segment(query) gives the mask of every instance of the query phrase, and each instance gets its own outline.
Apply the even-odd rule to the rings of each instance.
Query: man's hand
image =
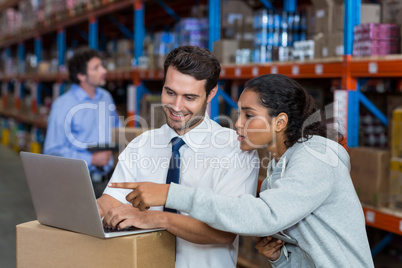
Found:
[[[128,204],[126,204],[109,210],[103,221],[103,225],[115,229],[122,229],[131,226],[144,229],[149,229],[153,228],[164,227],[162,223],[163,216],[162,212],[156,211],[144,211],[142,212]]]
[[[276,260],[280,257],[281,253],[281,249],[285,242],[282,241],[277,239],[270,236],[266,236],[268,237],[257,238],[257,242],[255,247],[258,251],[261,254],[267,257],[269,260],[274,261]]]
[[[132,192],[126,196],[126,200],[131,203],[133,207],[139,208],[142,212],[152,206],[163,206],[166,202],[167,196],[169,189],[170,184],[160,184],[148,182],[130,183],[125,183],[109,183],[108,186],[112,188],[117,188],[132,189]]]
[[[101,218],[103,218],[105,216],[104,213],[103,209],[102,208],[98,202],[97,203],[98,209],[100,217]]]
[[[112,156],[112,151],[108,150],[106,151],[102,151],[93,153],[92,156],[91,164],[98,167],[102,167],[108,164],[110,159]]]

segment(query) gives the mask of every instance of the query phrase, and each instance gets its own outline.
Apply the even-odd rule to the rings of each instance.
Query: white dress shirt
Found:
[[[181,162],[180,173],[180,184],[192,187],[198,187],[212,189],[215,193],[233,196],[238,196],[245,193],[255,195],[256,191],[259,165],[259,161],[256,152],[244,152],[240,150],[235,131],[220,126],[206,115],[203,122],[181,137],[186,143],[179,149]],[[172,152],[171,139],[179,135],[165,123],[161,128],[145,132],[130,142],[126,148],[119,156],[119,160],[110,182],[134,182],[147,181],[157,183],[165,183]],[[199,245],[177,238],[176,255],[176,267],[184,268],[209,267],[236,267],[238,246],[238,238],[230,245],[215,244],[209,245]],[[123,203],[128,203],[125,199],[130,190],[111,188],[107,187],[104,193],[113,197]],[[164,207],[154,207],[153,210],[162,210]]]

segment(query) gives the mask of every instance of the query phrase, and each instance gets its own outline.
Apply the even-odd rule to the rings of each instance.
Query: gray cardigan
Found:
[[[301,143],[297,143],[288,149],[278,162],[271,161],[267,176],[262,185],[259,199],[249,195],[242,195],[238,197],[222,196],[214,194],[210,189],[192,188],[176,184],[170,185],[166,206],[188,213],[192,217],[204,222],[217,229],[248,236],[267,236],[282,231],[298,241],[298,246],[285,244],[290,256],[282,256],[272,264],[277,267],[374,267],[366,233],[364,215],[350,177],[350,165],[349,156],[345,149],[337,143],[323,137],[315,136]]]

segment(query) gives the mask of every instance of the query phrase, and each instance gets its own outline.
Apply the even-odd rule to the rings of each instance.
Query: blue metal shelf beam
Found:
[[[352,55],[353,49],[353,40],[354,36],[353,34],[354,26],[360,24],[361,5],[361,1],[359,0],[345,0],[344,3],[345,8],[344,23],[344,51],[345,55]]]
[[[388,126],[388,120],[387,118],[368,98],[359,91],[356,92],[358,93],[360,102],[372,113],[380,120],[380,122],[386,126]]]
[[[25,60],[25,47],[24,42],[23,44],[22,42],[18,44],[18,59],[20,62],[24,62]]]
[[[138,63],[139,59],[143,54],[143,44],[145,37],[145,16],[144,5],[142,1],[135,1],[134,6],[134,62],[135,60],[134,65],[138,67]]]
[[[80,27],[74,26],[73,29],[78,32],[81,37],[85,40],[88,41],[89,38],[87,33],[79,28]]]
[[[347,111],[348,109],[347,120],[348,125],[347,132],[347,146],[350,147],[358,147],[359,143],[359,114],[360,104],[359,97],[358,93],[360,92],[354,90],[350,90],[349,92],[348,90],[348,106]]]
[[[160,0],[156,0],[157,3],[172,17],[177,21],[180,21],[180,17],[176,14],[174,10],[169,7],[164,1]]]
[[[89,47],[92,49],[98,49],[98,22],[96,18],[91,18],[89,24]]]
[[[35,37],[34,46],[34,50],[37,61],[37,63],[41,62],[42,58],[42,41],[41,37],[37,36],[39,37]]]
[[[58,32],[57,37],[57,42],[58,56],[58,60],[59,68],[65,65],[65,61],[66,45],[66,36],[65,31],[64,29],[60,29]]]
[[[133,36],[133,33],[125,26],[118,21],[113,15],[109,15],[108,17],[109,21],[113,23],[127,38],[131,39],[135,38]]]
[[[209,32],[208,49],[213,52],[213,46],[214,42],[218,41],[220,38],[221,18],[220,19],[221,9],[221,1],[219,0],[209,0],[208,5],[209,3]]]
[[[292,13],[296,12],[297,6],[297,0],[284,0],[283,10],[289,12],[294,12]]]
[[[275,9],[271,3],[270,1],[266,0],[259,0],[263,5],[266,9],[270,10],[274,10]]]

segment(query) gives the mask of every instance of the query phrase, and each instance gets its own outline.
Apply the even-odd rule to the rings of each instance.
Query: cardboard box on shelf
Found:
[[[213,50],[215,55],[221,64],[230,64],[235,62],[236,50],[239,49],[239,41],[235,40],[221,39],[221,40],[214,42],[214,48]]]
[[[383,206],[387,206],[389,202],[389,192],[390,152],[387,150],[382,150],[363,147],[358,147],[356,148],[350,148],[349,150],[351,166],[351,177],[355,188],[361,202],[365,204],[381,207]]]
[[[323,33],[319,33],[314,36],[314,58],[318,59],[323,57],[322,53],[322,49],[324,46],[324,35]]]
[[[394,209],[397,209],[402,210],[402,158],[397,158],[395,157],[391,159],[390,181],[390,207]]]
[[[344,54],[344,36],[343,32],[339,32],[341,33],[333,33],[328,35],[328,56],[331,57],[343,56]]]
[[[115,152],[113,152],[114,163],[114,167],[117,165],[118,161],[118,157],[130,142],[135,138],[143,133],[149,129],[144,128],[128,127],[126,128],[114,128],[112,131],[112,140],[114,144],[118,146],[119,150]]]
[[[16,266],[20,268],[27,267],[133,267],[141,268],[144,267],[175,267],[175,237],[166,231],[141,234],[108,239],[102,239],[46,226],[41,224],[37,221],[30,221],[16,226]]]
[[[333,25],[333,21],[332,17],[334,13],[333,10],[334,5],[329,5],[328,7],[318,8],[315,9],[315,32],[318,33],[328,33],[332,32]]]
[[[149,130],[146,128],[128,127],[122,128],[114,128],[112,132],[112,141],[116,144],[120,145],[121,149],[123,149],[135,138],[143,133]]]
[[[380,23],[381,21],[381,6],[378,4],[363,4],[362,2],[361,7],[361,15],[360,24],[369,23]],[[333,32],[342,32],[343,34],[344,26],[344,12],[345,14],[344,4],[339,4],[341,5],[335,4],[333,10],[333,14],[334,14],[332,18],[333,20],[332,24],[333,26]]]
[[[402,25],[402,1],[398,0],[382,0],[382,23],[394,23],[392,24]]]
[[[331,6],[335,3],[334,2],[333,0],[311,0],[312,3],[315,8],[324,8],[330,6]]]
[[[312,6],[308,6],[306,9],[307,28],[307,39],[312,39],[315,34],[315,8]]]
[[[402,96],[387,96],[387,116],[389,124],[388,125],[388,138],[389,142],[388,143],[390,149],[392,138],[392,125],[393,127],[392,121],[393,111],[399,107],[401,107],[402,109]]]
[[[142,128],[147,128],[152,129],[160,127],[166,123],[166,118],[161,101],[161,95],[150,95],[146,96],[141,99],[140,108],[140,120],[139,122]]]
[[[392,158],[391,163],[390,188],[391,200],[390,208],[396,208],[400,210],[402,210],[402,158],[395,158]]]
[[[392,129],[391,148],[391,153],[392,157],[402,157],[402,107],[398,108],[393,111],[392,122]]]
[[[240,0],[222,0],[221,3],[221,27],[224,28],[233,26],[236,22],[236,21],[240,21],[241,24],[243,20],[246,16],[253,17],[253,11],[251,7],[244,1]]]

